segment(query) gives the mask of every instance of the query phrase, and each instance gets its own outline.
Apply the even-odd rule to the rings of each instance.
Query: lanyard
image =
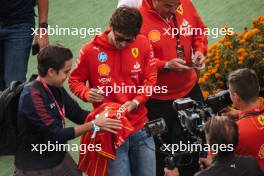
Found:
[[[44,87],[50,97],[54,102],[57,109],[59,113],[63,123],[64,128],[65,126],[65,109],[64,105],[61,107],[60,108],[59,104],[55,98],[53,94],[46,83],[41,79],[42,78],[38,76],[36,80],[40,82]]]
[[[244,114],[239,117],[239,119],[245,118],[246,117],[259,115],[263,113],[264,113],[264,110],[261,111],[249,113]]]

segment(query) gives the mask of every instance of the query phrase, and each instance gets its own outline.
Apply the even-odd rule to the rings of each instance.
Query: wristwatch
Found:
[[[44,22],[43,23],[39,23],[39,28],[43,28],[47,29],[48,27],[48,23]]]

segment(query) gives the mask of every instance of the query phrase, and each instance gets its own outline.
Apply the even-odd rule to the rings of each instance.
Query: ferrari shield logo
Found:
[[[264,116],[262,115],[260,116],[258,116],[258,121],[260,125],[264,126]]]
[[[134,58],[137,58],[139,54],[139,52],[138,48],[133,48],[132,47],[131,52]]]
[[[181,4],[176,10],[180,15],[183,15],[183,8]]]

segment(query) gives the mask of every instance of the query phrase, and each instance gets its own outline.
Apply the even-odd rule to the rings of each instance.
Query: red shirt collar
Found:
[[[240,112],[239,114],[239,118],[242,118],[251,116],[255,116],[256,114],[255,113],[259,112],[264,111],[264,105],[259,105],[258,107],[254,108],[244,111]]]

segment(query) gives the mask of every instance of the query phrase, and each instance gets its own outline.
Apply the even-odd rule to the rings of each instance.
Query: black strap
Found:
[[[256,112],[255,112],[244,114],[242,116],[241,115],[239,119],[245,118],[246,117],[259,115],[263,113],[264,113],[264,110]]]

